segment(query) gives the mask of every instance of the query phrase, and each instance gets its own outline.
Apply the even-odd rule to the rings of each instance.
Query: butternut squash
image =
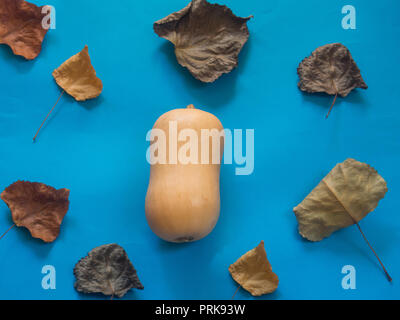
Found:
[[[151,163],[150,178],[145,204],[146,217],[150,227],[155,234],[166,241],[179,243],[196,241],[208,235],[214,228],[219,218],[220,210],[220,167],[224,146],[224,131],[221,122],[213,115],[207,112],[196,109],[191,105],[184,109],[176,109],[163,114],[155,123],[153,130],[164,132],[166,137],[166,145],[164,149],[160,148],[149,158]],[[156,157],[166,160],[166,163],[152,163]],[[162,142],[160,137],[152,143]],[[174,125],[178,134],[174,134]],[[195,152],[197,142],[198,154]],[[174,150],[173,143],[177,143]],[[187,161],[189,156],[192,161]],[[191,148],[187,148],[190,142]],[[212,132],[211,136],[206,134]]]

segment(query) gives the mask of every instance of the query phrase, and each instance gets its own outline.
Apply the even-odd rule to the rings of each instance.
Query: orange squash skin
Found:
[[[209,164],[201,164],[201,148],[202,144],[201,129],[216,129],[223,133],[223,127],[220,121],[213,115],[207,112],[195,109],[192,105],[185,109],[176,109],[163,114],[156,122],[153,129],[162,129],[166,134],[166,140],[167,164],[151,164],[149,184],[146,197],[145,206],[146,218],[150,227],[154,233],[164,240],[177,243],[194,241],[204,238],[213,230],[219,218],[220,210],[220,163],[212,164],[212,139],[209,140]],[[168,164],[170,143],[168,134],[170,121],[176,121],[178,134],[183,129],[194,129],[198,136],[198,164],[183,164],[179,162],[175,164]],[[220,158],[222,159],[224,144],[224,139],[220,138]],[[178,149],[188,141],[180,141],[176,144]]]

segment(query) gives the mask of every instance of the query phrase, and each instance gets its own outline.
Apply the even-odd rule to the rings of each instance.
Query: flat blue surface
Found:
[[[400,73],[400,2],[395,0],[354,0],[350,1],[290,0],[220,0],[240,16],[255,15],[249,23],[250,39],[241,53],[239,67],[213,84],[201,84],[176,62],[172,45],[153,32],[151,23],[187,5],[187,0],[116,1],[90,0],[51,0],[57,11],[57,28],[49,32],[45,39],[42,52],[36,60],[29,62],[13,55],[7,46],[0,46],[0,190],[19,179],[43,182],[58,188],[66,187],[71,190],[70,209],[63,223],[59,238],[51,245],[32,238],[25,228],[12,229],[0,242],[0,299],[104,299],[99,295],[81,295],[74,290],[72,270],[76,262],[95,246],[116,242],[126,249],[145,287],[144,291],[131,291],[125,299],[230,299],[237,286],[228,273],[228,266],[263,239],[271,264],[281,280],[277,292],[260,299],[400,299],[400,222],[398,205],[400,190],[400,148],[399,123],[400,119],[398,78]],[[219,223],[211,235],[195,244],[179,245],[166,243],[154,236],[145,221],[144,204],[150,169],[145,157],[147,147],[146,134],[160,115],[176,107],[184,107],[190,103],[217,116],[227,129],[255,129],[255,170],[252,176],[235,176],[234,166],[223,165],[221,175],[222,208]],[[350,157],[368,163],[376,168],[388,183],[389,191],[376,210],[360,223],[395,280],[389,284],[371,252],[355,227],[349,227],[316,244],[303,240],[297,232],[297,222],[292,210],[336,164]],[[324,120],[333,97],[325,95],[307,95],[298,90],[296,68],[301,60],[319,46],[340,41],[350,49],[369,87],[367,91],[357,89],[345,99],[339,99],[329,119]],[[65,94],[35,145],[32,138],[38,126],[61,92],[50,73],[68,58],[82,49],[87,43],[92,62],[104,84],[104,90],[99,99],[80,104]],[[341,8],[348,3],[357,8],[357,30],[343,30]],[[349,264],[355,266],[357,273],[357,290],[343,290],[341,268]],[[43,290],[41,269],[46,264],[55,265],[57,273],[56,290]],[[12,224],[10,211],[4,202],[0,202],[0,233]],[[236,299],[254,299],[247,291],[239,290]]]

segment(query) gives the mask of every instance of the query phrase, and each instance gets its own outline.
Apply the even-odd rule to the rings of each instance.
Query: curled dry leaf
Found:
[[[21,227],[26,227],[34,238],[39,238],[46,242],[53,242],[59,235],[61,223],[69,208],[69,189],[62,189],[58,190],[52,187],[41,183],[22,181],[17,181],[5,189],[0,196],[3,201],[7,204],[11,211],[13,220],[16,226]]]
[[[245,254],[229,267],[229,271],[235,281],[239,283],[241,287],[250,292],[254,296],[259,296],[273,292],[277,289],[279,282],[278,276],[272,271],[272,267],[267,258],[267,255],[264,246],[264,240],[259,245]]]
[[[301,62],[298,68],[298,73],[300,80],[298,85],[301,90],[311,93],[324,92],[330,95],[335,95],[335,100],[331,107],[331,110],[336,100],[337,95],[345,97],[355,88],[367,89],[368,87],[362,77],[359,69],[352,57],[350,51],[343,45],[339,43],[333,43],[317,48],[312,54]]]
[[[0,0],[0,44],[5,44],[9,46],[15,55],[19,55],[29,60],[35,59],[41,51],[42,43],[45,36],[48,30],[42,23],[45,18],[47,13],[42,9],[45,7],[39,7],[34,4],[21,0]]]
[[[193,0],[190,4],[183,9],[175,13],[171,14],[165,18],[154,23],[154,29],[157,34],[175,44],[175,52],[178,62],[184,67],[188,68],[195,78],[204,82],[212,82],[219,78],[223,73],[228,73],[238,65],[238,56],[242,48],[248,39],[249,33],[247,26],[247,21],[252,17],[242,18],[235,16],[228,7],[209,3],[205,0]]]
[[[74,286],[77,291],[88,293],[100,293],[107,295],[122,297],[132,288],[140,289],[144,288],[138,277],[135,269],[128,257],[124,249],[120,246],[116,244],[110,244],[97,247],[90,251],[87,256],[83,258],[75,265],[74,272],[76,279]]]
[[[311,241],[319,241],[329,236],[334,232],[340,229],[356,224],[363,236],[380,262],[378,257],[366,238],[358,223],[360,221],[376,208],[379,202],[385,195],[388,190],[385,180],[380,176],[376,170],[367,164],[352,159],[348,159],[342,163],[336,165],[333,169],[317,186],[294,210],[299,226],[299,233],[305,238]],[[391,279],[382,263],[382,266],[389,279]]]
[[[58,85],[78,101],[84,101],[98,97],[101,93],[103,88],[102,81],[96,76],[96,72],[92,65],[88,51],[88,46],[85,46],[83,50],[66,61],[58,68],[53,72],[53,76]]]

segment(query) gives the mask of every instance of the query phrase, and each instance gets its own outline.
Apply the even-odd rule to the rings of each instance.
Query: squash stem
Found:
[[[239,285],[232,297],[231,300],[235,300],[234,299],[237,293],[241,287],[241,285]]]
[[[327,120],[332,110],[334,105],[335,105],[338,95],[338,94],[337,92],[335,96],[332,104],[327,115],[326,114],[326,118]]]
[[[47,115],[45,119],[44,120],[36,133],[36,134],[33,139],[33,142],[35,142],[38,135],[41,129],[52,112],[58,103],[65,91],[63,90],[60,95],[57,101],[50,111]]]
[[[372,251],[376,257],[384,271],[387,277],[389,282],[392,282],[392,279],[382,262],[377,254],[367,239],[360,226],[358,222],[356,222],[356,224],[365,241]]]
[[[12,229],[17,225],[13,224],[4,234],[0,236],[0,240]]]

